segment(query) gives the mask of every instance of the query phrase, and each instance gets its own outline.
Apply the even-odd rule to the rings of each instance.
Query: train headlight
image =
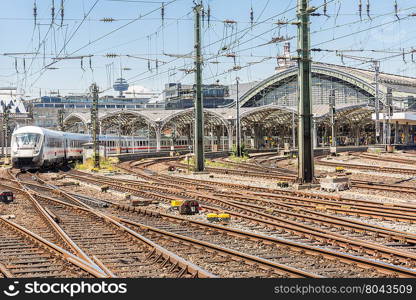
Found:
[[[39,150],[34,150],[34,154],[38,154],[39,152]]]

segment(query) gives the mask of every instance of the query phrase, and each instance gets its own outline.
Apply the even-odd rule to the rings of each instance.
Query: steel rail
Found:
[[[285,239],[277,238],[233,228],[229,226],[223,226],[187,218],[182,217],[175,215],[158,212],[147,209],[129,206],[110,202],[112,208],[134,214],[147,216],[151,218],[162,218],[175,221],[182,224],[185,223],[222,232],[243,237],[248,237],[263,242],[269,242],[284,246],[288,246],[297,250],[303,250],[307,253],[322,255],[326,257],[339,259],[347,264],[356,263],[360,266],[367,268],[376,267],[385,270],[401,273],[403,275],[412,277],[416,276],[416,271],[379,262],[362,257],[355,256],[322,248],[295,242]],[[127,219],[119,217],[123,222]]]
[[[53,219],[48,213],[38,202],[22,183],[14,174],[9,174],[15,179],[17,184],[22,188],[17,190],[21,193],[27,196],[34,206],[38,212],[62,240],[65,244],[69,246],[72,251],[79,257],[93,265],[95,265],[98,270],[105,274],[105,272],[97,265],[94,262],[88,255],[84,253],[80,247],[71,239],[69,237]],[[9,186],[8,188],[16,189],[16,188]]]
[[[308,235],[315,236],[323,241],[327,240],[331,240],[347,249],[351,249],[352,248],[360,252],[366,252],[371,255],[379,255],[390,258],[392,254],[396,255],[402,261],[400,262],[408,263],[408,258],[416,262],[416,255],[412,253],[402,251],[389,247],[382,246],[377,244],[362,241],[350,238],[346,238],[340,235],[326,233],[324,229],[320,230],[282,218],[279,218],[275,216],[248,208],[247,206],[235,204],[225,200],[206,195],[205,193],[201,193],[193,192],[196,200],[210,201],[221,205],[230,209],[234,209],[234,211],[226,211],[230,214],[255,221],[260,221],[251,216],[263,217],[261,221],[282,229],[289,230],[296,232],[301,235]],[[120,186],[120,184],[112,183],[111,185],[117,190],[122,190],[134,193],[135,189],[130,187]],[[97,180],[90,178],[85,178],[83,180],[99,182]]]
[[[49,197],[43,195],[39,193],[34,193],[34,196],[53,203],[68,207],[75,210],[80,211],[91,214],[101,219],[106,223],[110,223],[117,227],[120,230],[127,233],[131,236],[138,241],[147,245],[148,247],[153,248],[153,253],[157,256],[163,257],[173,265],[177,265],[178,267],[182,268],[183,272],[187,272],[194,277],[201,278],[212,278],[216,277],[216,276],[197,266],[192,263],[185,260],[174,253],[166,249],[137,233],[125,226],[119,223],[113,219],[87,206],[83,207],[78,206]]]
[[[54,244],[41,237],[25,228],[9,220],[5,217],[0,216],[0,222],[8,227],[18,234],[26,239],[31,241],[36,244],[40,247],[45,249],[71,264],[78,267],[97,278],[103,278],[108,276],[95,266],[77,256]]]

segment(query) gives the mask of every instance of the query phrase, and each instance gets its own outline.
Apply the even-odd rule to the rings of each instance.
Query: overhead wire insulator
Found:
[[[55,5],[54,0],[52,0],[51,15],[51,24],[53,24],[55,19]]]
[[[414,58],[414,54],[416,50],[412,49],[414,48],[412,46],[411,55],[411,59],[413,63],[415,62]]]
[[[92,71],[93,71],[92,64],[92,60],[90,56],[89,58],[89,66],[91,70]]]
[[[324,0],[323,9],[323,14],[328,17],[327,10],[327,0]]]
[[[395,0],[394,6],[395,14],[396,18],[399,20],[400,20],[400,18],[398,14],[399,8],[398,10],[398,5],[397,0]]]
[[[114,58],[118,56],[117,54],[113,53],[107,53],[105,56],[108,58]]]
[[[362,20],[362,0],[359,0],[358,10],[359,12],[360,20]]]
[[[251,28],[253,26],[254,22],[254,14],[253,7],[251,7],[250,12],[250,20]]]
[[[279,26],[287,25],[289,23],[284,19],[278,19],[278,20],[275,24]]]
[[[164,25],[165,13],[165,7],[164,2],[162,2],[161,9],[161,13],[162,25]]]
[[[208,5],[207,17],[207,21],[208,27],[210,25],[211,11],[210,5]]]
[[[151,71],[150,59],[149,61],[148,59],[148,71]]]
[[[203,1],[201,1],[201,13],[202,25],[204,25],[205,21],[205,13],[206,15],[203,3]]]
[[[25,74],[26,72],[26,65],[25,58],[23,58],[23,68]]]
[[[37,20],[37,9],[36,0],[34,2],[33,12],[34,20],[34,26],[36,26]]]
[[[60,12],[61,18],[61,22],[60,26],[62,27],[63,26],[64,16],[64,0],[61,0],[61,5]]]
[[[371,20],[372,20],[370,13],[370,0],[367,0],[366,10],[368,18]]]
[[[102,22],[105,22],[110,23],[108,22],[113,22],[116,20],[113,18],[106,17],[99,20]]]
[[[402,58],[404,63],[408,63],[406,61],[405,53],[405,49],[403,47],[402,52]]]

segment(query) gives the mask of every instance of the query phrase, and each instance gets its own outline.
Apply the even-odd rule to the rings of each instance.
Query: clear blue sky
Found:
[[[55,0],[56,24],[51,26],[51,0],[37,0],[38,24],[34,29],[33,0],[3,0],[0,12],[0,53],[20,52],[37,53],[17,56],[0,56],[0,86],[16,85],[27,95],[38,95],[41,89],[43,95],[51,90],[60,90],[61,94],[86,91],[94,80],[103,89],[107,88],[110,80],[119,76],[121,66],[128,69],[123,74],[132,84],[160,91],[168,81],[193,82],[193,74],[187,75],[182,69],[192,69],[192,58],[175,58],[163,54],[187,54],[193,50],[193,0],[165,1],[165,21],[162,27],[160,2],[127,0],[120,1],[106,0],[64,0],[64,25],[60,26],[60,0]],[[204,0],[204,4],[211,7],[211,24],[203,27],[204,56],[207,60],[205,64],[204,77],[207,84],[217,80],[225,84],[231,83],[237,75],[244,81],[263,79],[272,74],[276,65],[275,59],[266,59],[281,54],[282,43],[266,44],[278,36],[296,37],[295,25],[277,27],[274,23],[281,19],[294,20],[296,0]],[[358,15],[358,0],[328,0],[327,12],[329,17],[311,17],[312,47],[327,49],[355,49],[400,51],[400,49],[410,50],[412,46],[416,49],[415,17],[407,17],[412,13],[416,13],[416,3],[412,0],[397,0],[401,21],[394,21],[394,0],[371,0],[370,21],[366,13],[366,0],[363,0],[362,22]],[[406,55],[406,64],[400,56],[383,61],[381,67],[383,71],[416,77],[416,65]],[[70,57],[91,54],[92,71],[87,57],[83,61],[83,71],[80,59],[63,60],[51,65],[52,70],[44,67],[52,62],[52,57]],[[340,58],[329,52],[313,54],[315,60],[341,64]],[[373,52],[357,52],[350,55],[374,57],[385,57],[393,54]],[[254,12],[255,25],[250,29],[250,7]],[[150,59],[152,71],[148,71],[148,61],[125,56],[127,55]],[[346,64],[368,68],[358,62],[345,59]],[[226,72],[235,65],[243,67],[239,72]],[[121,58],[106,58],[107,53],[122,54]],[[311,5],[321,6],[325,0],[311,0]],[[106,23],[99,20],[105,17],[114,18],[116,22]],[[238,21],[235,25],[225,26],[223,20]],[[100,38],[123,25],[127,26],[97,41]],[[236,53],[235,64],[232,57],[225,57],[224,53]],[[231,44],[230,50],[220,51],[225,44]],[[296,39],[291,39],[292,51],[296,49]],[[140,19],[129,24],[135,17]],[[158,69],[154,67],[158,59]],[[318,12],[323,12],[322,6]]]

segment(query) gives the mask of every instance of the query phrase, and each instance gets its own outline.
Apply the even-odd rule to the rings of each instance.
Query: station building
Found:
[[[331,133],[330,94],[335,92],[335,114],[336,140],[338,145],[366,145],[375,143],[375,121],[376,92],[374,71],[332,64],[312,63],[313,136],[314,147],[329,147],[332,138]],[[242,137],[246,147],[260,149],[283,147],[286,143],[296,148],[298,115],[297,110],[298,95],[297,66],[290,63],[280,63],[275,74],[259,82],[243,83],[239,85],[239,96]],[[159,145],[162,137],[172,138],[172,144],[177,136],[188,137],[191,141],[193,136],[194,113],[192,96],[193,86],[167,84],[166,90],[170,92],[165,95],[172,102],[158,103],[151,103],[150,99],[156,95],[128,97],[104,97],[99,100],[99,117],[101,133],[140,136],[157,139]],[[396,144],[414,145],[416,124],[416,78],[408,77],[380,72],[378,80],[379,94],[378,98],[380,123],[385,123],[392,142]],[[32,123],[39,126],[57,128],[59,124],[67,131],[89,133],[91,125],[90,112],[91,100],[84,96],[70,96],[68,97],[43,97],[27,103],[26,111],[32,115]],[[236,130],[236,86],[232,85],[227,87],[216,85],[205,86],[204,101],[208,99],[207,91],[215,91],[214,96],[229,100],[204,108],[205,134],[207,142],[211,144],[214,150],[230,149],[235,142]],[[388,93],[390,90],[393,108],[392,116],[384,118]],[[190,102],[175,109],[175,100],[185,99]],[[60,121],[59,116],[60,110],[65,110]]]
[[[329,100],[331,90],[335,91],[335,124],[337,131],[337,145],[366,145],[375,143],[375,123],[372,117],[375,110],[375,92],[374,71],[329,64],[313,63],[312,68],[313,130],[314,147],[330,146],[331,138],[331,129]],[[297,111],[297,66],[287,65],[278,69],[274,75],[260,82],[242,84],[239,97],[240,103],[240,114],[244,144],[250,148],[270,148],[283,147],[286,142],[296,148],[298,115]],[[152,110],[140,109],[117,109],[110,111],[101,111],[99,116],[101,132],[139,136],[144,135],[160,140],[161,136],[188,136],[191,140],[193,135],[194,111],[192,107],[185,109],[156,109]],[[379,93],[380,121],[382,122],[388,90],[391,90],[394,114],[401,114],[405,119],[398,122],[390,118],[391,126],[390,134],[396,144],[415,144],[415,124],[411,121],[416,113],[416,79],[392,74],[379,73]],[[230,149],[235,142],[236,124],[235,94],[231,92],[234,88],[230,86],[229,94],[232,101],[229,105],[219,108],[204,108],[205,132],[207,139],[215,149]],[[82,113],[73,113],[66,117],[64,123],[67,130],[88,132],[90,125],[90,115]]]
[[[194,106],[194,85],[187,85],[179,83],[170,83],[165,85],[165,88],[163,92],[166,109],[186,109]],[[233,100],[234,99],[230,98],[229,87],[224,85],[216,84],[212,84],[208,85],[202,85],[204,103],[203,104],[205,108],[217,108],[227,106],[232,104]]]

